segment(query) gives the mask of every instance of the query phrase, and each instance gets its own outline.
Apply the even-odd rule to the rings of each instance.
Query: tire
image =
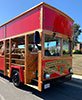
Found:
[[[13,70],[12,77],[12,81],[14,85],[14,86],[19,87],[20,87],[21,82],[20,81],[19,71],[15,70]]]

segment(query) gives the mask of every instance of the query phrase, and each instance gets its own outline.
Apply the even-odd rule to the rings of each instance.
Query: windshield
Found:
[[[45,50],[45,56],[60,56],[61,47],[60,46],[60,38],[56,38],[52,35],[45,34],[45,42],[44,46]]]
[[[63,55],[71,55],[72,54],[72,50],[71,43],[67,38],[67,40],[63,40],[63,46],[62,47]]]

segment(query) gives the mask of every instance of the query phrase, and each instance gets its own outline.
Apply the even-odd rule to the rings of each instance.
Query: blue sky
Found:
[[[72,18],[73,18],[75,22],[79,24],[81,27],[82,29],[82,10],[81,12],[82,8],[82,0],[0,0],[0,25],[1,25],[6,22],[13,18],[14,17],[18,15],[32,7],[40,3],[41,2],[45,2],[59,9],[68,15]],[[79,41],[81,41],[82,43],[82,33],[79,37]]]

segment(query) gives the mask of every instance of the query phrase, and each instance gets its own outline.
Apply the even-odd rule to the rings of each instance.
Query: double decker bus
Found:
[[[17,87],[21,85],[21,83],[41,91],[50,87],[52,82],[53,83],[54,83],[59,80],[65,81],[66,80],[70,80],[72,75],[72,43],[73,27],[72,29],[73,23],[73,19],[69,17],[69,16],[57,9],[43,2],[30,9],[18,16],[9,21],[4,24],[0,26],[0,73],[4,73],[3,74],[11,79],[12,79],[13,84]]]

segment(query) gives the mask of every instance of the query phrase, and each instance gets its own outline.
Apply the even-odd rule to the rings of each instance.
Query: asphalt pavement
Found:
[[[45,90],[42,92],[41,93],[36,90],[26,86],[23,86],[21,89],[14,87],[12,83],[10,82],[8,81],[10,80],[3,78],[4,77],[0,76],[0,100],[82,100],[82,76],[77,75],[73,75],[73,77],[71,81],[67,82],[66,82],[63,84],[54,85],[54,86],[49,89]]]

